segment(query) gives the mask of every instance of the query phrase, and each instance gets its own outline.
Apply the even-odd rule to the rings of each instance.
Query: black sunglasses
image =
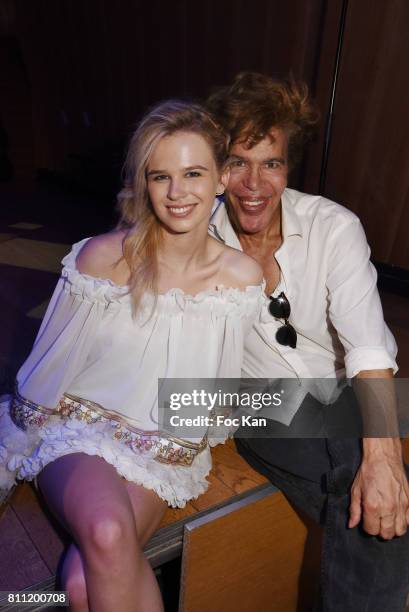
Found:
[[[269,312],[273,317],[284,319],[284,325],[277,330],[276,335],[276,339],[278,343],[284,346],[289,346],[296,349],[297,338],[297,334],[295,329],[288,321],[291,311],[290,303],[282,291],[277,298],[270,296]]]

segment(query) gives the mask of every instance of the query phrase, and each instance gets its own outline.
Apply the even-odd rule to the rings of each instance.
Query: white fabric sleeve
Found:
[[[20,369],[17,375],[18,389],[21,395],[48,408],[55,408],[62,395],[76,375],[82,370],[86,361],[90,346],[106,306],[103,300],[95,299],[86,296],[81,288],[72,283],[67,276],[63,274],[57,285],[48,307],[30,355]]]
[[[357,217],[353,217],[347,226],[342,226],[333,233],[327,280],[329,307],[329,317],[336,330],[345,350],[345,365],[347,378],[352,378],[362,370],[383,369],[393,369],[394,373],[398,370],[395,359],[397,351],[395,340],[384,321],[382,308],[377,287],[377,273],[370,261],[370,251],[362,225]]]

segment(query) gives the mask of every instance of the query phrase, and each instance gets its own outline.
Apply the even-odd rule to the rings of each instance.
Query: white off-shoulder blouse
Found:
[[[240,378],[243,357],[244,338],[261,311],[265,298],[262,286],[250,286],[243,290],[221,287],[191,296],[176,288],[158,296],[156,307],[152,313],[153,296],[146,294],[136,316],[132,317],[131,298],[127,287],[80,273],[76,266],[76,257],[88,238],[74,245],[62,262],[64,267],[42,323],[31,353],[18,372],[17,387],[20,404],[10,398],[0,403],[0,488],[10,488],[17,478],[32,479],[51,461],[66,454],[80,452],[100,456],[113,465],[123,477],[155,491],[172,506],[184,506],[187,500],[196,497],[207,488],[206,477],[212,465],[208,446],[196,455],[191,465],[171,465],[155,460],[149,433],[158,431],[158,378]],[[140,434],[147,431],[149,442]]]

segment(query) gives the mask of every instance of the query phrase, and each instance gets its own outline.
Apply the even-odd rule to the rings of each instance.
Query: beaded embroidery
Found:
[[[200,443],[196,443],[162,434],[158,431],[151,432],[138,429],[132,426],[118,415],[108,412],[94,402],[66,394],[62,398],[59,402],[57,409],[53,410],[44,407],[24,398],[16,391],[12,401],[11,410],[11,418],[18,427],[24,430],[31,426],[42,427],[51,416],[58,416],[62,419],[77,419],[91,424],[98,422],[109,423],[114,430],[112,436],[118,442],[124,444],[136,453],[145,452],[152,452],[156,461],[175,465],[190,466],[196,455],[207,447],[207,434]]]

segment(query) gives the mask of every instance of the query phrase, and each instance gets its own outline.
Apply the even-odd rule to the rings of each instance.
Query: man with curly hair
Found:
[[[303,146],[318,119],[305,85],[290,80],[284,83],[256,73],[240,73],[230,86],[219,89],[209,98],[208,105],[231,137],[231,173],[224,203],[220,203],[212,217],[210,230],[215,237],[253,257],[262,265],[271,303],[248,340],[242,376],[260,379],[331,380],[353,379],[359,383],[372,381],[389,385],[396,369],[396,344],[384,322],[376,281],[376,273],[369,260],[369,248],[360,221],[351,211],[323,197],[304,194],[286,187],[288,174],[300,158]],[[409,550],[407,528],[409,517],[409,488],[397,429],[392,427],[376,437],[371,429],[362,439],[349,430],[340,437],[328,435],[324,419],[335,420],[335,433],[353,401],[352,392],[345,386],[339,397],[326,407],[312,393],[293,393],[281,418],[269,421],[262,437],[235,437],[238,450],[251,465],[265,475],[298,506],[324,525],[319,609],[332,612],[381,611],[403,611],[408,590]],[[363,421],[372,422],[374,410],[362,401]]]

